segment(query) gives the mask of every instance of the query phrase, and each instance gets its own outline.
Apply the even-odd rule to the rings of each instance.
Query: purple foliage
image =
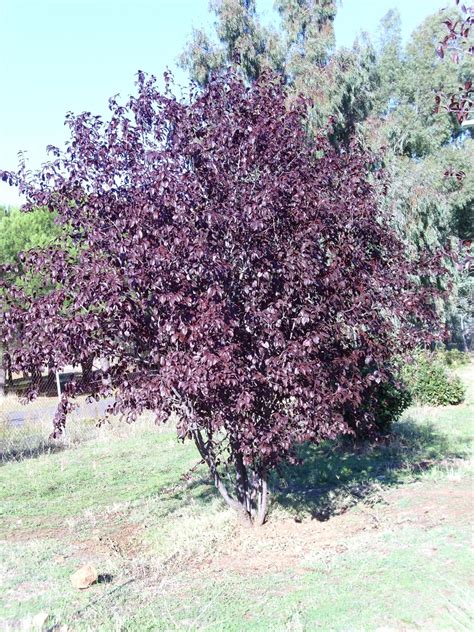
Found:
[[[302,99],[289,106],[281,83],[269,74],[250,87],[232,74],[216,78],[187,104],[175,99],[168,88],[160,95],[153,80],[139,73],[138,92],[124,107],[111,99],[111,120],[105,123],[88,113],[67,116],[72,138],[64,152],[53,148],[54,159],[37,174],[2,174],[28,196],[27,208],[41,205],[56,211],[68,230],[68,246],[24,255],[25,274],[43,274],[43,290],[27,293],[18,282],[12,287],[7,271],[2,278],[7,306],[1,317],[0,332],[15,372],[87,362],[93,356],[110,360],[90,386],[95,396],[115,395],[114,410],[134,419],[144,410],[156,411],[158,421],[178,412],[178,436],[193,439],[227,502],[261,523],[265,519],[267,471],[291,455],[295,444],[370,431],[374,421],[370,406],[360,407],[362,399],[389,376],[390,358],[427,334],[436,321],[433,290],[416,282],[421,274],[431,275],[433,262],[412,261],[389,221],[378,208],[371,179],[375,176],[372,157],[354,142],[345,150],[335,150],[323,135],[309,140],[304,126],[306,105]],[[226,491],[218,469],[228,462],[234,466],[235,488]],[[69,409],[66,395],[56,418],[59,431]]]
[[[442,58],[450,51],[453,63],[460,63],[465,56],[470,57],[474,55],[474,47],[471,33],[474,21],[474,5],[468,6],[460,4],[460,0],[455,0],[456,5],[460,7],[460,17],[456,19],[448,18],[442,22],[446,27],[447,33],[437,48],[438,55]],[[472,79],[470,77],[459,90],[457,94],[445,95],[439,92],[435,97],[435,113],[443,107],[455,115],[460,124],[471,119],[474,105],[474,91]]]

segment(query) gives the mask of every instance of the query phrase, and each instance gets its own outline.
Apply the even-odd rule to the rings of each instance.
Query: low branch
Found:
[[[247,524],[251,519],[249,514],[247,511],[245,506],[230,496],[221,478],[217,468],[213,454],[204,440],[200,431],[195,429],[193,432],[193,437],[198,450],[201,456],[209,468],[214,481],[215,486],[228,506],[236,511],[241,519],[243,519]]]
[[[257,512],[256,516],[255,521],[258,526],[262,526],[266,520],[268,509],[268,487],[267,472],[263,471],[260,476],[259,481],[258,497],[257,508]]]

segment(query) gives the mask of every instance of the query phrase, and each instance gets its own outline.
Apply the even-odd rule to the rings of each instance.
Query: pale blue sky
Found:
[[[26,150],[32,168],[37,168],[46,157],[45,148],[47,144],[61,145],[67,137],[63,123],[66,111],[80,112],[86,110],[105,115],[109,96],[118,93],[126,97],[133,89],[134,75],[139,68],[159,76],[169,66],[174,72],[178,82],[186,83],[186,75],[176,68],[176,60],[193,28],[209,24],[208,0],[0,0],[0,84],[1,88],[0,123],[0,169],[16,169],[18,150]],[[379,20],[390,8],[398,7],[402,17],[403,32],[405,39],[425,16],[447,5],[453,4],[453,0],[342,0],[335,26],[338,46],[350,45],[361,30],[366,30],[375,37]],[[0,204],[15,204],[19,201],[15,190],[0,183]],[[257,5],[266,18],[270,15],[273,0],[257,0]]]

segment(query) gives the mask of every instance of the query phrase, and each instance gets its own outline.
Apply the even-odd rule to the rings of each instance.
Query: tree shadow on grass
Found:
[[[436,466],[448,466],[466,457],[468,450],[467,442],[457,441],[439,431],[433,424],[419,424],[408,417],[396,424],[393,433],[376,441],[356,441],[345,439],[324,442],[318,446],[307,444],[298,447],[297,454],[302,463],[298,465],[283,464],[272,475],[270,481],[272,505],[294,515],[296,520],[308,515],[317,520],[324,521],[335,515],[343,513],[359,502],[370,505],[381,501],[381,489],[398,485],[417,478],[424,472]],[[156,491],[157,495],[170,501],[165,514],[170,515],[191,501],[205,507],[219,496],[204,465],[190,476],[188,472],[173,486]]]
[[[57,442],[47,439],[40,439],[28,441],[25,445],[25,442],[0,442],[0,466],[12,461],[20,461],[26,459],[33,459],[46,454],[51,454],[63,451],[69,447],[63,443]]]
[[[318,446],[308,444],[298,447],[297,454],[303,463],[299,465],[282,465],[271,475],[270,484],[273,507],[278,507],[295,516],[296,521],[308,515],[317,520],[324,521],[347,510],[359,502],[370,505],[381,501],[381,489],[398,485],[418,477],[427,470],[436,466],[449,465],[465,457],[468,450],[467,443],[457,442],[441,432],[432,424],[421,424],[407,418],[396,423],[392,434],[377,441],[358,441],[342,440],[328,441]],[[204,465],[191,475],[185,473],[175,485],[156,491],[157,495],[170,501],[164,513],[169,516],[191,501],[205,507],[219,496]]]
[[[162,488],[153,493],[152,498],[159,498],[162,503],[160,514],[161,518],[166,518],[171,516],[177,512],[181,512],[183,507],[192,503],[193,505],[197,504],[202,507],[209,505],[213,500],[221,498],[213,483],[206,469],[201,472],[189,478],[185,473],[175,485],[168,487]],[[163,500],[167,506],[163,507]]]
[[[332,516],[343,513],[352,506],[361,501],[367,504],[374,504],[380,501],[380,491],[382,487],[398,485],[420,475],[424,471],[441,464],[449,464],[466,456],[466,446],[458,445],[454,446],[447,436],[437,431],[433,425],[420,425],[408,418],[396,424],[393,434],[377,442],[357,442],[345,440],[326,442],[318,446],[304,444],[298,448],[298,456],[303,461],[301,465],[283,465],[272,476],[273,501],[278,506],[295,514],[295,518],[309,514],[312,518],[321,521],[327,520]]]

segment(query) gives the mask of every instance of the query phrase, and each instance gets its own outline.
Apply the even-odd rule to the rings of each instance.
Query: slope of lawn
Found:
[[[216,496],[191,444],[177,442],[172,428],[139,427],[126,431],[105,427],[74,447],[3,463],[0,468],[0,628],[25,626],[32,616],[48,617],[44,629],[78,630],[279,630],[374,630],[378,628],[401,629],[469,630],[472,623],[473,560],[471,550],[472,496],[472,425],[474,405],[474,366],[458,370],[468,387],[467,399],[461,406],[440,408],[412,407],[397,424],[392,440],[375,446],[336,442],[306,449],[306,465],[282,468],[272,479],[272,508],[269,522],[259,530],[242,527]],[[83,591],[74,590],[68,577],[84,563],[93,562],[100,574],[100,582]]]

